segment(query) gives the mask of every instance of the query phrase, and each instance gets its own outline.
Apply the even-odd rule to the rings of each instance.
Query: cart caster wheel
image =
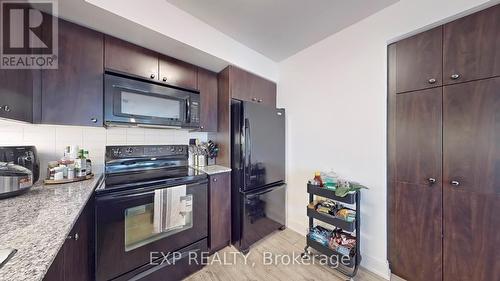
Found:
[[[282,231],[286,229],[286,226],[284,225],[278,228],[280,229],[278,230]]]
[[[301,254],[301,258],[305,259],[307,258],[308,260],[311,256],[311,252],[310,251],[306,251]]]

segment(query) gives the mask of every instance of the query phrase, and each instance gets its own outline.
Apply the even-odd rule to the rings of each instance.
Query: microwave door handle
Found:
[[[113,87],[125,90],[127,90],[139,92],[146,94],[151,94],[151,92],[130,87],[125,87],[117,85],[112,85]]]

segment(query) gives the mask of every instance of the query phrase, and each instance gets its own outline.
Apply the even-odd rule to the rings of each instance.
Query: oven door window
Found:
[[[153,119],[164,119],[180,121],[184,113],[183,106],[186,103],[183,100],[160,95],[136,93],[132,91],[121,90],[115,98],[115,114],[128,117],[145,117]]]
[[[176,234],[189,229],[193,227],[193,196],[190,194],[186,195],[186,185],[173,187],[164,189],[155,190],[154,197],[154,202],[148,204],[136,206],[125,209],[124,215],[125,217],[124,231],[125,235],[125,251],[130,251],[163,238]]]

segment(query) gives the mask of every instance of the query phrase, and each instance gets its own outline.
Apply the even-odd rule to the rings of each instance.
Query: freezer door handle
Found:
[[[281,185],[277,185],[267,188],[256,193],[252,193],[248,195],[247,194],[247,198],[251,199],[257,197],[257,196],[265,194],[275,190],[280,189],[286,186],[286,184],[279,184]]]

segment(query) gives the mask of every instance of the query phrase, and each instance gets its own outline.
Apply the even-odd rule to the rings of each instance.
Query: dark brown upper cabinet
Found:
[[[33,70],[29,69],[25,70],[21,69],[0,69],[0,118],[4,118],[27,122],[34,122],[34,105],[36,108],[38,103],[36,98],[40,96],[40,70],[35,69]]]
[[[229,75],[231,91],[231,97],[236,99],[264,104],[265,105],[276,107],[276,83],[273,82],[241,69],[234,66],[229,66]]]
[[[107,35],[105,36],[104,59],[104,67],[108,70],[113,70],[149,79],[158,80],[158,66],[159,68],[158,54],[155,52],[133,44]]]
[[[500,75],[500,5],[493,7],[454,21],[444,26],[444,56],[443,60],[444,70],[444,84],[450,84],[486,78]]]
[[[59,30],[58,69],[42,69],[41,122],[45,124],[75,125],[88,126],[103,126],[103,34],[63,20],[59,20]]]
[[[396,43],[396,67],[397,71],[396,82],[396,92],[399,93],[435,87],[442,85],[442,26],[430,30],[400,41]]]
[[[193,89],[197,89],[197,67],[188,63],[166,56],[161,56],[159,60],[159,80],[167,84],[183,88]]]
[[[218,116],[218,81],[217,74],[205,69],[199,68],[198,71],[197,87],[200,92],[200,100],[201,104],[200,113],[200,130],[208,132],[217,132]]]

